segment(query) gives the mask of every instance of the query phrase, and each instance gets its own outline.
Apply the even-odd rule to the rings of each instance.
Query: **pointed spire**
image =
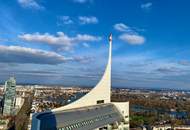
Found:
[[[111,43],[112,39],[112,32],[109,37],[109,40]]]
[[[88,93],[84,96],[72,103],[62,107],[51,110],[54,111],[59,111],[63,110],[76,108],[81,107],[89,106],[94,105],[96,105],[99,101],[105,103],[110,103],[111,101],[111,69],[112,51],[112,35],[111,33],[108,39],[109,39],[109,52],[108,61],[106,66],[105,71],[102,77],[95,87]]]

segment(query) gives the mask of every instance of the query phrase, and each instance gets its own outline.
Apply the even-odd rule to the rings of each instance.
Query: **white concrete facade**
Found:
[[[129,128],[129,102],[112,102],[120,112],[124,118],[123,122],[119,125],[119,126],[123,128],[123,127],[128,128]]]
[[[109,53],[108,62],[104,73],[100,81],[99,82],[91,91],[81,98],[74,102],[65,106],[52,110],[53,111],[58,111],[63,110],[76,108],[89,106],[98,104],[97,103],[97,101],[103,101],[103,103],[110,103],[111,95],[111,67],[112,51],[112,36],[110,36],[109,41]]]
[[[99,82],[91,91],[81,98],[74,102],[65,106],[52,110],[53,112],[57,112],[69,109],[71,109],[85,107],[96,105],[102,103],[111,103],[111,71],[112,53],[112,35],[110,35],[109,40],[109,53],[108,62],[104,73],[100,81]],[[114,102],[111,104],[114,104],[119,111],[120,113],[123,117],[123,121],[121,122],[116,122],[107,126],[108,129],[117,130],[129,130],[129,102]]]

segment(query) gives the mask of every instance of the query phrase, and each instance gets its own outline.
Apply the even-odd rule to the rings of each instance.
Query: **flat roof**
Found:
[[[102,104],[86,107],[73,109],[56,112],[55,113],[50,111],[51,112],[47,112],[39,113],[37,114],[36,118],[40,120],[42,122],[39,124],[43,125],[43,124],[47,126],[47,125],[49,122],[56,123],[56,129],[70,127],[73,129],[82,130],[89,130],[109,124],[113,123],[117,121],[121,121],[123,118],[119,111],[117,109],[114,105],[109,103],[110,104]]]

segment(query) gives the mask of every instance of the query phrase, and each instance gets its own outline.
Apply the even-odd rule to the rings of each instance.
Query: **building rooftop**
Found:
[[[103,104],[99,105],[95,105],[93,106],[80,108],[62,111],[56,112],[55,113],[51,112],[45,112],[38,115],[39,114],[36,115],[37,119],[41,120],[41,127],[43,127],[43,129],[51,127],[51,129],[63,129],[70,128],[80,130],[89,130],[97,128],[99,126],[103,126],[106,124],[114,123],[116,121],[122,120],[123,118],[113,104]],[[47,124],[51,124],[51,126],[47,126]]]

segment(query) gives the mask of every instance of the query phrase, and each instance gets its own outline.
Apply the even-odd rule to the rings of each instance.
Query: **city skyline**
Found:
[[[112,82],[113,86],[129,87],[127,86],[138,87],[169,88],[182,88],[186,89],[190,88],[190,81],[188,80],[190,76],[190,52],[188,51],[190,39],[188,37],[190,33],[188,30],[190,29],[189,23],[190,19],[189,14],[190,10],[188,7],[190,1],[157,1],[153,0],[145,1],[133,0],[121,1],[117,2],[105,0],[101,1],[97,0],[69,0],[53,2],[49,0],[45,1],[29,0],[16,0],[12,1],[0,1],[0,12],[1,16],[0,23],[0,82],[4,82],[7,77],[14,75],[17,79],[18,83],[49,84],[62,84],[84,86],[91,86],[95,85],[102,75],[107,61],[108,44],[107,42],[110,31],[113,33],[113,51]]]

